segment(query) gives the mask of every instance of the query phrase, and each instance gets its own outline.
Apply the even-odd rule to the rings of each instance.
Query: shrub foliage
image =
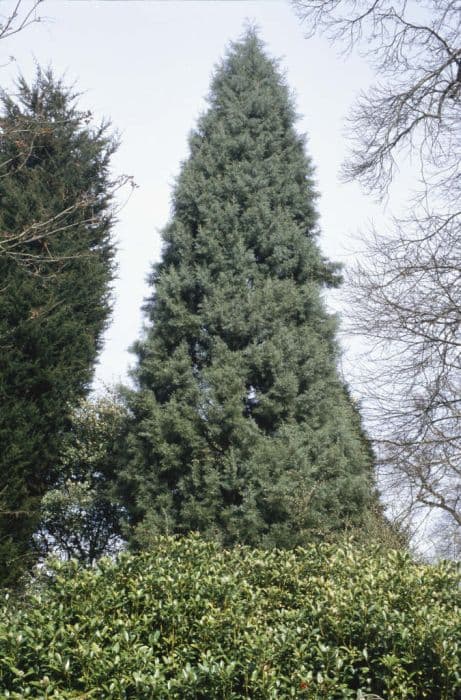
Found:
[[[199,699],[274,698],[328,699],[365,697],[370,693],[397,700],[431,698],[444,700],[461,698],[460,653],[461,623],[460,569],[452,562],[431,566],[414,563],[406,553],[342,545],[321,545],[289,551],[252,549],[240,546],[228,551],[195,536],[182,539],[160,538],[151,553],[121,556],[117,561],[101,560],[96,567],[78,570],[77,563],[56,563],[43,576],[44,581],[20,601],[5,601],[0,624],[0,693],[4,698],[195,698]]]

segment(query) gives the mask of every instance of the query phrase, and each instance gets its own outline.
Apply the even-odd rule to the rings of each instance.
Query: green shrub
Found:
[[[6,600],[0,623],[0,698],[195,698],[203,700],[293,698],[304,700],[365,697],[370,692],[385,698],[459,700],[461,696],[461,612],[460,571],[453,562],[432,566],[414,563],[407,553],[345,545],[321,545],[293,551],[267,551],[238,547],[228,551],[195,536],[183,539],[160,538],[151,552],[136,556],[124,554],[117,561],[101,560],[95,568],[79,569],[76,563],[56,563],[43,577],[49,580],[19,601]]]

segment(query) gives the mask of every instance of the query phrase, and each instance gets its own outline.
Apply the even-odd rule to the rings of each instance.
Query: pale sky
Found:
[[[114,314],[96,372],[96,387],[126,380],[128,367],[135,359],[127,350],[142,330],[141,304],[148,291],[144,281],[152,263],[159,258],[161,250],[160,231],[168,220],[172,185],[188,152],[187,138],[204,109],[214,66],[223,56],[229,42],[239,38],[248,22],[255,23],[269,55],[280,58],[301,117],[297,128],[308,135],[308,149],[316,168],[322,231],[321,246],[332,260],[346,262],[352,260],[358,244],[353,240],[359,229],[365,229],[370,218],[381,218],[382,210],[354,184],[340,184],[337,171],[348,149],[344,136],[344,119],[358,93],[374,79],[366,63],[356,56],[345,61],[324,39],[305,39],[305,32],[287,0],[179,0],[46,0],[39,10],[43,20],[0,44],[4,86],[21,70],[27,79],[32,79],[36,64],[50,66],[83,93],[78,105],[92,110],[95,118],[108,117],[121,136],[121,146],[113,161],[114,172],[132,175],[138,186],[121,212],[115,230],[118,247],[118,278],[114,287]],[[0,0],[0,10],[6,15],[16,2]],[[5,66],[11,54],[15,62]]]

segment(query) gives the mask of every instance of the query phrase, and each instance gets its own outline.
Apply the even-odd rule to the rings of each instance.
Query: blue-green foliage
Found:
[[[145,337],[136,346],[138,365],[134,373],[137,389],[127,399],[133,417],[128,467],[121,477],[138,542],[147,541],[152,533],[198,530],[224,542],[290,546],[351,523],[358,525],[373,499],[371,455],[356,412],[337,374],[336,320],[325,309],[321,290],[338,282],[337,267],[324,259],[317,244],[318,228],[311,160],[305,154],[303,138],[294,130],[295,114],[288,90],[274,62],[267,58],[257,37],[251,32],[233,47],[213,78],[208,110],[190,139],[190,156],[183,166],[173,195],[173,216],[165,230],[163,258],[152,273],[153,294],[145,305],[150,325]]]

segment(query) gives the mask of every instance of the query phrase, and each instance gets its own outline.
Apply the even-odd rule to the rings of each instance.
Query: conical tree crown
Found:
[[[360,519],[372,496],[370,456],[358,418],[336,373],[335,319],[326,312],[321,296],[322,287],[338,283],[337,268],[323,258],[317,244],[317,218],[311,161],[305,155],[303,139],[294,131],[295,113],[288,90],[273,61],[267,58],[255,33],[250,31],[242,41],[234,45],[213,79],[209,109],[190,138],[190,157],[182,168],[174,194],[172,218],[164,233],[164,257],[152,273],[153,294],[145,306],[150,323],[145,338],[137,344],[136,390],[129,398],[132,412],[131,461],[124,479],[128,502],[139,533],[202,531],[231,542],[289,545]]]

